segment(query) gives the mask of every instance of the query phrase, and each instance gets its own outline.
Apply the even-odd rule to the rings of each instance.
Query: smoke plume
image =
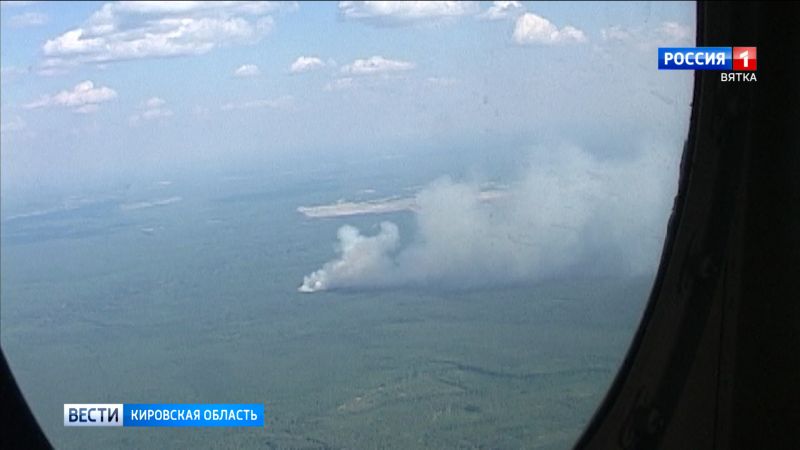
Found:
[[[651,272],[656,267],[677,183],[678,152],[667,146],[660,148],[650,148],[626,160],[600,160],[576,147],[561,148],[558,152],[535,152],[524,174],[503,194],[489,201],[482,197],[477,183],[457,182],[447,177],[436,180],[416,195],[416,232],[404,247],[400,247],[400,229],[391,222],[382,222],[375,236],[364,236],[356,227],[344,226],[338,230],[338,257],[304,278],[299,290],[305,292],[344,288],[406,286],[470,287],[535,281],[561,276],[633,275]]]

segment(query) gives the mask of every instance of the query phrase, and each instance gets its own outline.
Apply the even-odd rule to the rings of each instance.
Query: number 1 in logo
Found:
[[[733,71],[756,71],[757,65],[757,60],[756,47],[733,47]]]

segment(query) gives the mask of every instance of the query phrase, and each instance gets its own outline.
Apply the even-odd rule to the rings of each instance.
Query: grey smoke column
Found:
[[[346,287],[368,287],[418,285],[461,287],[531,281],[563,275],[631,275],[655,270],[677,182],[677,151],[666,146],[651,146],[634,157],[624,160],[602,161],[576,147],[564,147],[554,151],[534,153],[524,176],[503,195],[489,202],[482,201],[477,183],[456,182],[444,176],[418,193],[416,218],[418,231],[408,246],[399,251],[399,229],[394,223],[383,222],[376,236],[364,236],[353,226],[344,226],[338,231],[340,256],[304,278],[300,291],[309,292]]]

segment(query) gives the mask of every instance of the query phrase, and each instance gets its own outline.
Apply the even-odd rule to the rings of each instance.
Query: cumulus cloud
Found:
[[[603,276],[648,273],[656,268],[677,182],[678,151],[665,146],[649,148],[638,157],[625,161],[599,160],[578,148],[566,147],[554,152],[537,152],[523,177],[508,189],[507,194],[492,201],[483,201],[478,184],[442,178],[420,191],[416,198],[415,233],[401,246],[401,230],[392,222],[382,222],[377,233],[363,233],[350,225],[340,228],[338,235],[338,256],[304,278],[299,290],[304,293],[341,288],[424,286],[456,288],[533,282],[568,275]]]
[[[321,68],[325,66],[325,64],[320,58],[311,56],[300,56],[292,63],[289,69],[291,73],[295,74],[307,72]]]
[[[81,26],[46,41],[42,48],[45,58],[41,70],[47,73],[59,68],[69,67],[85,63],[101,63],[124,60],[204,54],[220,46],[255,43],[273,28],[273,18],[268,13],[280,9],[281,5],[275,2],[145,2],[132,1],[105,4]]]
[[[48,16],[42,13],[34,12],[25,13],[13,16],[9,20],[9,25],[13,28],[20,28],[40,26],[46,24],[49,20]]]
[[[227,111],[248,109],[261,108],[270,108],[277,109],[286,108],[292,105],[294,99],[290,96],[284,96],[274,99],[261,99],[249,100],[238,102],[230,102],[221,106],[221,111]]]
[[[244,64],[237,68],[234,72],[234,76],[241,78],[254,77],[258,76],[261,74],[260,70],[257,65],[251,64]]]
[[[459,1],[340,1],[338,6],[340,13],[345,19],[362,21],[377,25],[402,25],[433,21],[473,14],[478,9],[477,2]]]
[[[173,112],[169,109],[165,107],[166,101],[158,97],[152,97],[141,104],[140,107],[141,111],[131,116],[129,120],[131,125],[135,125],[142,121],[158,119],[169,117],[173,115]]]
[[[78,84],[71,90],[64,90],[54,95],[46,95],[37,100],[22,106],[27,109],[34,109],[55,106],[72,108],[74,112],[84,113],[88,113],[96,111],[100,104],[113,100],[117,97],[117,92],[110,88],[105,86],[95,87],[93,82],[88,80]]]
[[[395,72],[411,70],[415,67],[414,63],[405,61],[388,59],[381,56],[375,56],[365,59],[357,59],[352,63],[342,67],[342,72],[347,74],[358,75],[368,75],[391,72]]]
[[[587,40],[583,31],[569,25],[559,28],[547,19],[532,13],[528,12],[519,17],[516,22],[512,37],[515,42],[521,45],[538,44],[547,45],[571,43],[581,43]]]
[[[479,15],[480,18],[488,20],[500,20],[515,16],[522,12],[524,8],[521,2],[517,1],[494,1],[488,9]]]

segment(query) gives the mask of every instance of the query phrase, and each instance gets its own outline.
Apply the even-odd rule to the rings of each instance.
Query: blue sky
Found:
[[[407,2],[400,4],[377,2],[278,3],[274,2],[109,2],[3,2],[0,7],[2,183],[4,189],[80,183],[91,179],[137,177],[149,172],[176,170],[184,167],[264,163],[289,158],[356,157],[399,147],[440,143],[470,143],[566,141],[582,146],[628,144],[682,134],[674,115],[686,115],[692,78],[690,73],[659,73],[656,69],[656,47],[693,44],[694,3]]]

